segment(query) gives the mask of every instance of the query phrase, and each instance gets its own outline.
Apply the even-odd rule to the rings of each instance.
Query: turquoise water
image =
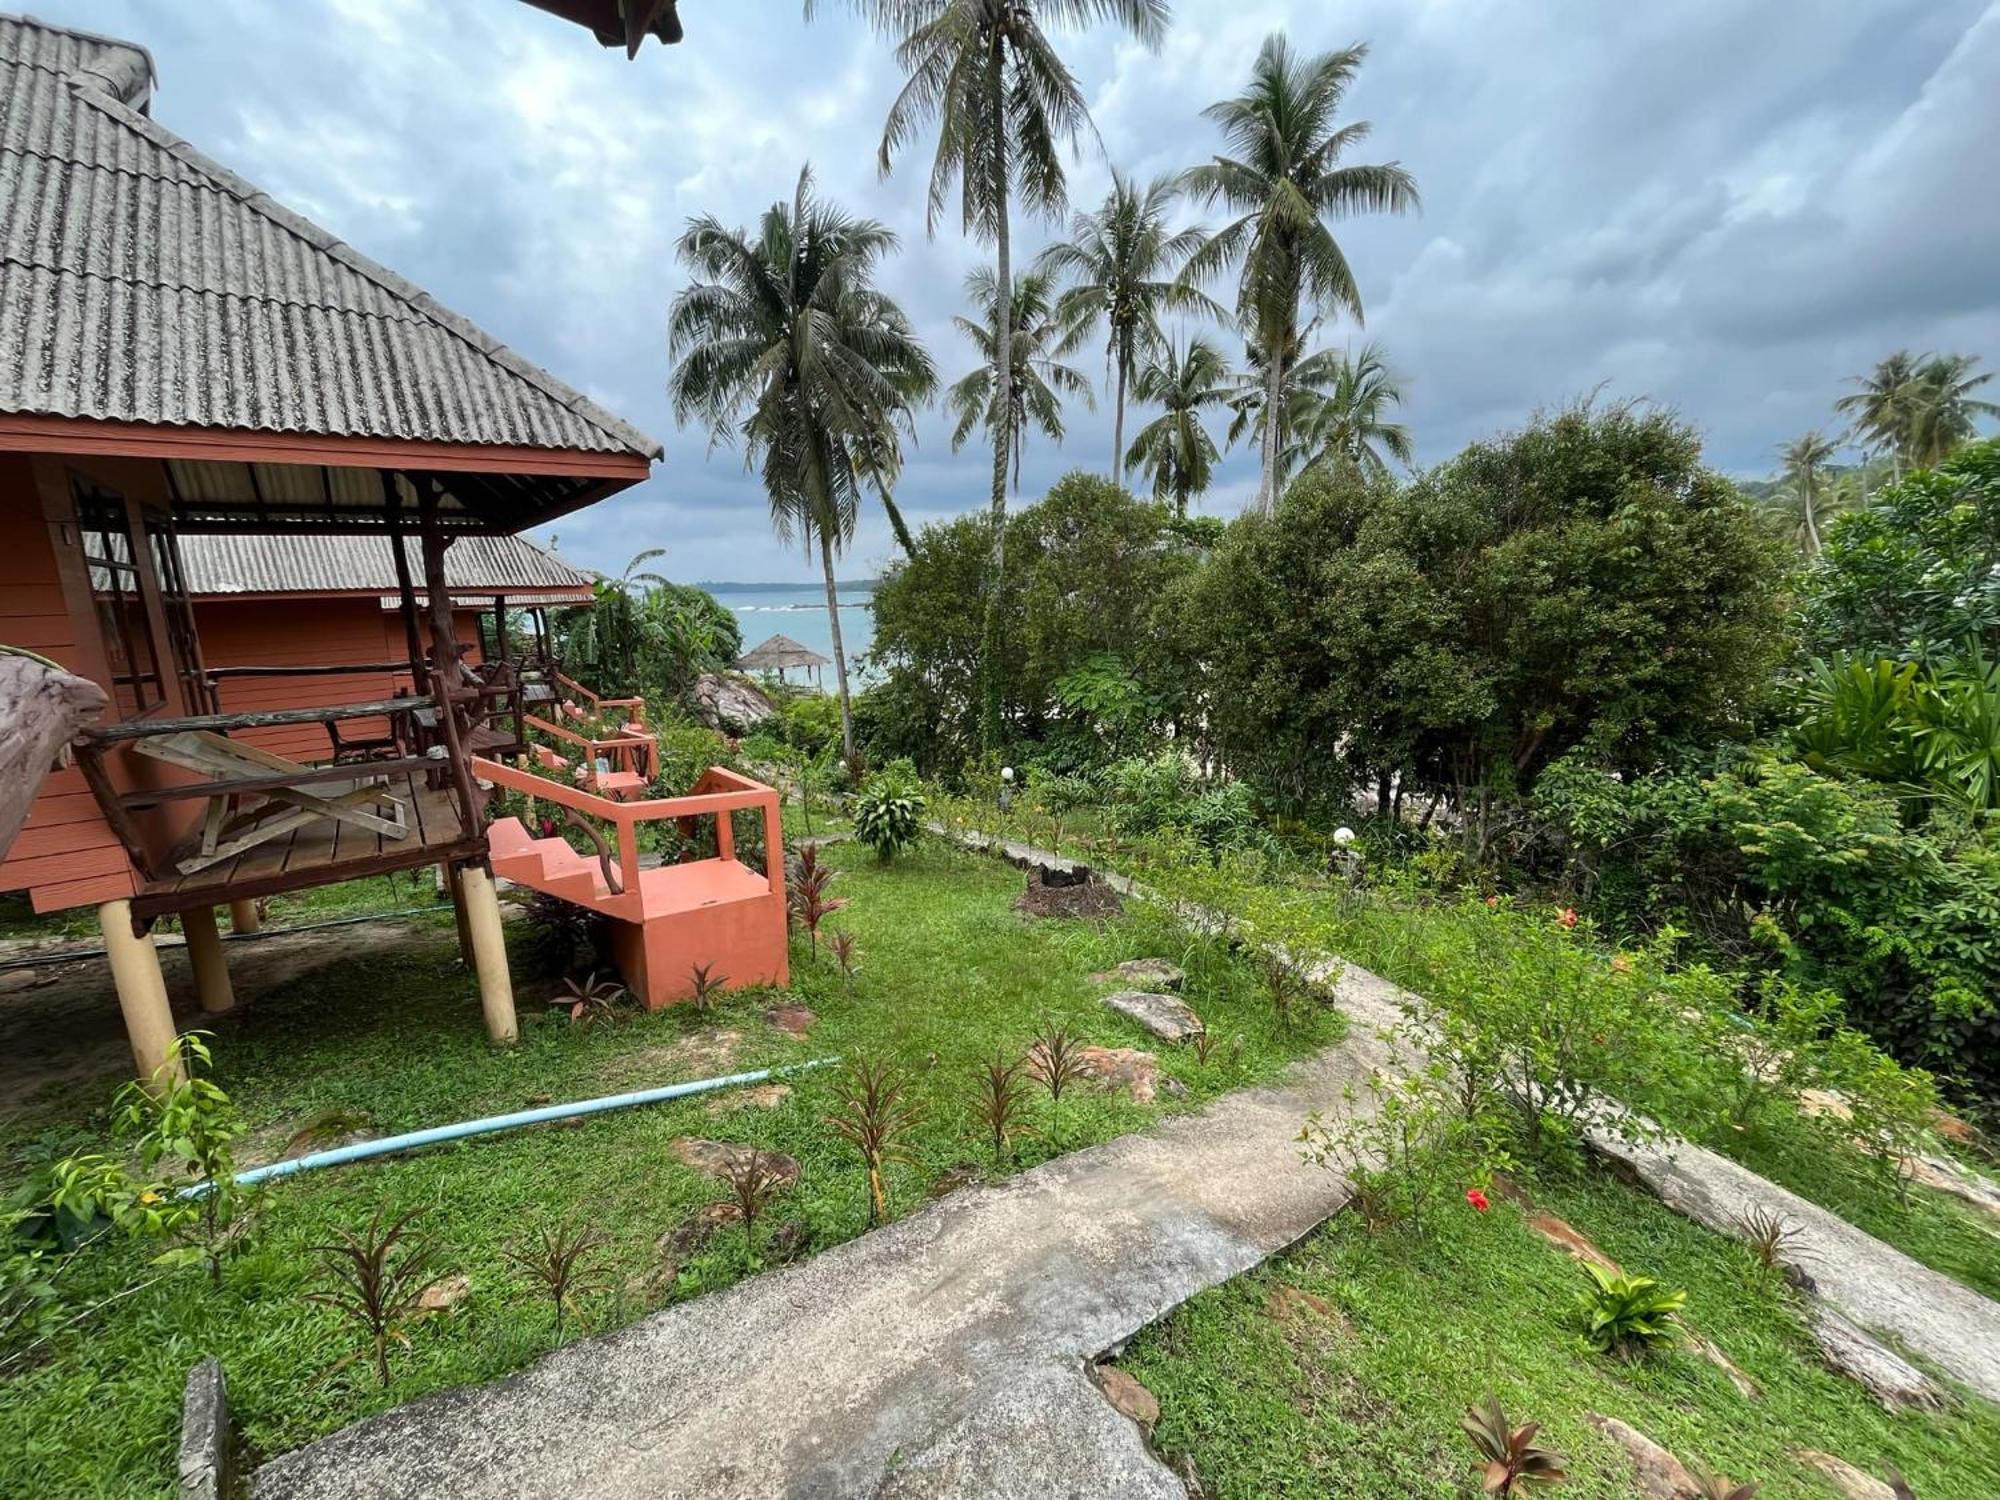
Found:
[[[774,634],[782,634],[827,657],[833,654],[824,586],[780,584],[703,584],[715,598],[736,616],[747,652]],[[838,590],[843,645],[853,670],[853,659],[869,650],[873,635],[872,583],[842,584]],[[823,671],[824,686],[830,691],[834,685],[831,667]]]

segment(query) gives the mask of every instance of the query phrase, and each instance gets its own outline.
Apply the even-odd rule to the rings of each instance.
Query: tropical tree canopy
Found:
[[[1219,454],[1203,420],[1205,411],[1223,406],[1231,392],[1229,369],[1221,354],[1211,343],[1195,337],[1180,351],[1168,346],[1140,371],[1133,391],[1139,401],[1162,408],[1161,414],[1138,432],[1124,459],[1124,468],[1142,470],[1151,479],[1153,499],[1171,504],[1175,515],[1185,517],[1189,502],[1208,489]]]
[[[1401,404],[1403,394],[1378,345],[1370,343],[1355,356],[1344,350],[1321,350],[1288,366],[1281,386],[1283,445],[1279,454],[1277,479],[1281,485],[1302,466],[1328,459],[1349,462],[1371,476],[1387,475],[1391,458],[1408,468],[1415,454],[1408,428],[1388,418],[1390,409]],[[1236,414],[1228,435],[1231,445],[1261,423],[1267,390],[1261,359],[1240,382],[1230,403]]]
[[[1991,372],[1977,373],[1977,357],[1958,354],[1933,354],[1920,359],[1903,349],[1887,356],[1868,374],[1849,381],[1858,388],[1836,401],[1836,409],[1849,418],[1855,438],[1869,449],[1892,456],[1899,475],[1905,469],[1934,466],[1975,435],[1980,418],[2000,416],[2000,405],[1975,395],[1993,378]]]
[[[1023,438],[1030,423],[1058,445],[1064,436],[1064,397],[1077,397],[1094,410],[1091,383],[1082,372],[1055,357],[1063,342],[1062,329],[1055,316],[1052,282],[1045,273],[1030,270],[1018,276],[1008,306],[1014,323],[1009,348],[1013,376],[1007,409],[1013,418],[1008,440],[1014,486],[1018,493]],[[978,267],[967,276],[966,291],[982,318],[954,317],[954,325],[973,343],[981,363],[945,391],[945,408],[956,419],[951,446],[958,452],[977,425],[991,432],[999,416],[992,378],[998,311],[997,281],[990,269]]]
[[[887,503],[901,460],[901,439],[911,431],[912,408],[935,390],[935,370],[901,309],[873,283],[878,264],[896,245],[895,235],[877,221],[854,217],[814,194],[809,168],[800,174],[792,200],[766,210],[755,241],[705,215],[690,222],[676,249],[697,279],[674,299],[669,318],[670,352],[677,362],[669,385],[679,419],[701,421],[720,442],[743,437],[747,462],[759,465],[774,527],[780,537],[817,545],[825,578],[848,753],[853,743],[832,558],[853,537],[864,487],[873,487]]]
[[[1315,314],[1343,309],[1360,322],[1364,313],[1358,283],[1329,222],[1360,212],[1404,212],[1420,203],[1414,177],[1398,164],[1348,164],[1343,158],[1369,137],[1367,122],[1336,123],[1343,97],[1368,50],[1359,45],[1310,57],[1296,56],[1281,33],[1264,42],[1245,93],[1213,105],[1204,113],[1221,128],[1227,153],[1183,175],[1188,194],[1204,205],[1219,203],[1235,215],[1189,260],[1187,278],[1199,282],[1229,265],[1238,265],[1237,313],[1246,341],[1277,356],[1265,362],[1264,467],[1259,507],[1268,509],[1276,497],[1282,438],[1284,376],[1299,344],[1303,309]]]
[[[1069,238],[1049,245],[1036,260],[1036,269],[1068,285],[1055,306],[1055,317],[1063,332],[1063,352],[1080,347],[1100,326],[1104,330],[1107,380],[1114,402],[1113,473],[1115,478],[1124,449],[1124,415],[1128,388],[1137,377],[1142,360],[1156,356],[1166,345],[1160,321],[1163,314],[1197,312],[1222,320],[1227,315],[1207,297],[1175,276],[1204,240],[1200,229],[1170,230],[1168,218],[1179,189],[1171,178],[1156,178],[1142,189],[1114,170],[1112,188],[1099,209],[1073,216]]]

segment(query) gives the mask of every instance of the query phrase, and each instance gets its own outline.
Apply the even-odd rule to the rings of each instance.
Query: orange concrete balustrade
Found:
[[[694,966],[704,965],[730,989],[789,982],[785,870],[779,799],[776,790],[718,766],[709,768],[685,797],[622,802],[477,756],[471,762],[475,777],[612,827],[602,856],[579,853],[560,837],[538,838],[516,818],[497,819],[487,830],[493,872],[611,918],[614,955],[627,986],[652,1010],[694,994]],[[674,820],[691,832],[693,818],[715,817],[717,856],[647,869],[639,867],[638,828],[643,823]],[[766,859],[761,873],[737,860],[731,814],[752,809],[762,814]]]
[[[561,743],[577,747],[591,789],[620,798],[634,797],[643,792],[657,771],[657,743],[650,734],[629,731],[596,740],[571,728],[531,715],[524,716],[525,726]],[[539,758],[552,769],[566,769],[566,763],[558,756],[542,754]],[[600,761],[610,768],[600,770]]]

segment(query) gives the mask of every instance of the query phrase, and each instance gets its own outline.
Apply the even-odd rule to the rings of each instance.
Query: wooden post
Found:
[[[472,781],[467,752],[461,740],[456,707],[461,690],[456,637],[445,574],[444,555],[450,540],[439,533],[436,524],[436,483],[433,479],[424,490],[420,520],[426,587],[429,598],[432,642],[433,692],[439,704],[439,723],[445,738],[453,783],[459,799],[462,830],[468,840],[478,838],[478,810],[480,805]]]
[[[239,934],[254,933],[262,930],[262,920],[254,900],[239,899],[229,902],[229,908],[232,931]]]
[[[418,621],[418,613],[404,543],[405,534],[399,520],[400,498],[394,473],[384,471],[382,477],[394,570],[398,588],[399,610],[403,625],[415,692],[420,695],[428,692],[428,677],[425,668]]]
[[[232,1010],[235,1003],[232,985],[213,907],[201,906],[180,913],[200,1008],[206,1014],[219,1014]]]
[[[483,1012],[490,1039],[498,1043],[513,1043],[519,1035],[498,902],[491,875],[481,864],[465,866],[458,874],[462,903],[473,952],[473,966],[478,977]]]
[[[461,873],[454,865],[447,861],[441,867],[446,888],[453,903],[461,961],[469,969],[474,968],[474,954]]]
[[[135,933],[129,899],[120,899],[105,903],[98,908],[99,923],[140,1081],[150,1086],[165,1068],[184,1081],[177,1033],[157,952],[151,936]]]

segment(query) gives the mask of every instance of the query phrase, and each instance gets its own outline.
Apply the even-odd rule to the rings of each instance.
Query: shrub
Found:
[[[139,1193],[141,1201],[150,1196],[181,1232],[192,1236],[195,1244],[162,1257],[162,1262],[197,1261],[205,1264],[212,1282],[220,1284],[223,1259],[240,1244],[256,1193],[235,1183],[233,1143],[244,1131],[231,1099],[206,1073],[213,1063],[203,1037],[190,1032],[179,1039],[187,1075],[184,1079],[164,1066],[148,1084],[127,1083],[118,1095],[117,1131],[132,1140],[140,1164],[148,1173],[166,1167],[171,1175],[165,1184]]]
[[[1460,1423],[1485,1463],[1480,1485],[1483,1493],[1509,1496],[1514,1494],[1517,1486],[1557,1483],[1566,1477],[1562,1456],[1534,1444],[1539,1428],[1539,1423],[1511,1424],[1494,1394],[1489,1393],[1479,1405],[1468,1407]]]
[[[920,835],[926,803],[906,765],[898,764],[873,776],[853,801],[854,835],[886,862],[914,844]]]
[[[571,977],[564,979],[562,991],[551,998],[551,1005],[565,1011],[571,1023],[587,1027],[603,1021],[616,1019],[618,1004],[629,996],[626,988],[613,977],[601,977],[594,971],[581,980]]]
[[[391,1341],[408,1343],[403,1324],[418,1312],[423,1294],[443,1278],[434,1268],[435,1246],[411,1234],[408,1227],[422,1211],[415,1208],[384,1224],[385,1209],[379,1208],[359,1236],[340,1228],[335,1241],[316,1246],[329,1285],[305,1293],[307,1300],[333,1307],[362,1328],[379,1382],[385,1389],[391,1381],[386,1349]]]
[[[508,1248],[508,1259],[549,1298],[553,1309],[553,1341],[561,1344],[564,1314],[575,1299],[609,1286],[609,1279],[597,1262],[612,1243],[606,1235],[586,1223],[566,1219],[556,1223],[539,1225],[528,1239]]]
[[[1599,1352],[1631,1356],[1669,1345],[1678,1338],[1678,1315],[1686,1300],[1686,1292],[1667,1288],[1651,1278],[1612,1272],[1587,1261],[1582,1266],[1593,1284],[1590,1289],[1577,1295],[1587,1343]]]
[[[1011,1159],[1014,1138],[1027,1130],[1022,1115],[1024,1111],[1024,1087],[1021,1075],[1022,1065],[1019,1060],[1009,1062],[1003,1054],[976,1069],[973,1113],[976,1121],[990,1143],[996,1167],[1003,1167]]]
[[[827,891],[838,872],[820,862],[819,846],[808,844],[794,855],[787,887],[787,899],[791,918],[807,930],[815,959],[817,955],[819,929],[825,918],[849,904],[845,899],[831,897]]]
[[[909,1099],[906,1079],[887,1064],[862,1059],[848,1066],[839,1090],[839,1110],[827,1120],[834,1130],[852,1145],[862,1158],[867,1178],[869,1198],[868,1224],[872,1227],[887,1220],[889,1208],[885,1171],[889,1163],[913,1160],[906,1138],[921,1118],[921,1110]]]

